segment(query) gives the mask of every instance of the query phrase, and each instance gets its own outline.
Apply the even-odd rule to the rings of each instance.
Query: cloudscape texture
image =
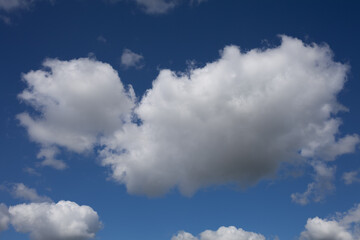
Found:
[[[360,240],[360,136],[360,95],[360,35],[358,30],[360,22],[360,2],[335,0],[330,1],[172,0],[0,0],[0,240],[273,240]]]

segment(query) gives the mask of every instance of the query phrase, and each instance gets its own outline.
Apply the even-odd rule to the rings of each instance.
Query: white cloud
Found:
[[[25,200],[28,200],[32,202],[52,202],[52,201],[49,197],[43,196],[38,195],[37,191],[35,189],[27,187],[22,183],[14,183],[16,184],[12,184],[10,191],[13,197]]]
[[[358,205],[344,214],[337,214],[337,218],[331,219],[322,219],[318,217],[313,218],[308,220],[304,230],[301,234],[300,239],[303,240],[351,240],[360,239],[359,225],[360,221],[360,205]]]
[[[306,205],[311,201],[319,202],[323,200],[328,194],[332,193],[335,189],[334,181],[336,168],[334,167],[328,167],[325,163],[319,162],[313,162],[312,165],[315,171],[314,182],[308,184],[307,190],[303,193],[295,193],[291,195],[292,200],[297,203],[302,205]]]
[[[7,229],[10,223],[17,232],[26,233],[30,234],[31,239],[36,240],[82,240],[94,238],[96,233],[102,226],[97,213],[90,206],[80,206],[74,202],[68,201],[60,201],[56,204],[48,197],[38,195],[35,189],[29,188],[22,183],[11,184],[10,193],[15,197],[33,202],[29,204],[20,204],[8,207],[0,202],[0,232]]]
[[[360,182],[359,171],[352,171],[348,172],[345,172],[342,177],[346,185],[349,185],[356,182]]]
[[[220,227],[217,231],[207,230],[201,233],[199,237],[195,237],[191,234],[186,232],[182,232],[178,233],[175,237],[174,235],[171,240],[265,240],[265,237],[263,235],[251,232],[244,231],[244,230],[240,228],[238,229],[235,227],[231,226],[229,227]]]
[[[124,50],[121,57],[121,64],[125,67],[127,68],[132,67],[141,68],[143,65],[140,63],[142,62],[144,58],[142,55],[135,53],[128,49],[124,49]]]
[[[18,96],[33,107],[40,114],[31,116],[24,112],[17,117],[28,130],[31,139],[41,144],[42,148],[38,157],[46,159],[41,164],[56,167],[60,162],[55,157],[58,146],[80,153],[91,149],[97,145],[101,146],[100,156],[103,166],[111,166],[113,179],[126,185],[130,193],[154,196],[163,194],[176,186],[184,195],[190,195],[200,188],[219,184],[236,183],[244,187],[257,183],[261,179],[274,176],[282,162],[305,158],[312,164],[316,162],[333,161],[338,155],[353,152],[359,141],[358,135],[347,135],[341,138],[339,131],[341,120],[336,117],[337,112],[346,109],[338,103],[336,97],[346,81],[348,66],[334,61],[329,47],[325,45],[306,45],[298,39],[283,36],[281,45],[275,48],[262,50],[256,49],[242,53],[237,46],[228,46],[221,53],[221,58],[201,68],[193,69],[180,75],[168,70],[162,70],[142,99],[134,109],[135,96],[132,89],[125,91],[116,72],[110,65],[87,58],[68,61],[46,60],[43,70],[31,71],[23,76],[29,87]],[[327,175],[317,174],[322,178],[315,181],[321,191],[323,186],[331,186],[328,181],[323,181]],[[314,170],[319,173],[322,168],[319,163]],[[322,194],[312,193],[314,200]],[[131,119],[138,119],[135,124]]]
[[[121,127],[124,121],[128,121],[130,110],[133,106],[133,91],[130,86],[129,92],[125,90],[116,71],[109,65],[89,58],[82,58],[69,61],[62,61],[55,59],[48,59],[43,63],[44,69],[30,72],[22,76],[28,87],[18,97],[34,108],[38,114],[31,115],[27,113],[18,114],[18,118],[22,125],[26,127],[32,140],[41,144],[42,149],[37,157],[44,159],[42,165],[52,166],[58,169],[66,168],[66,164],[55,158],[58,150],[55,146],[60,146],[79,153],[92,149],[99,136],[108,134]]]
[[[198,240],[198,238],[193,236],[193,235],[187,232],[181,231],[177,234],[177,235],[172,237],[171,240]]]
[[[177,74],[169,70],[162,70],[135,110],[137,117],[141,120],[142,125],[128,123],[111,138],[102,138],[104,148],[101,154],[103,165],[112,167],[114,179],[126,185],[129,192],[154,196],[163,194],[176,186],[184,195],[190,195],[200,188],[216,184],[237,183],[242,186],[254,184],[261,179],[275,175],[281,162],[303,157],[310,159],[334,160],[336,156],[354,151],[359,139],[357,135],[348,135],[342,138],[338,137],[341,120],[334,115],[339,111],[344,109],[335,98],[345,83],[348,66],[333,61],[331,51],[328,46],[315,44],[307,45],[297,39],[283,36],[280,47],[265,50],[255,49],[242,54],[237,46],[228,46],[222,51],[220,59],[201,68],[194,69],[187,74]]]
[[[300,234],[299,240],[356,240],[360,239],[360,204],[359,204],[345,213],[337,213],[335,218],[328,219],[324,219],[317,217],[308,219],[304,231]],[[190,233],[182,231],[170,239],[172,240],[265,240],[265,237],[261,234],[252,232],[248,232],[240,228],[238,229],[235,227],[231,226],[229,227],[220,227],[217,231],[207,230],[199,234],[199,236],[195,236]],[[274,238],[278,240],[278,237]]]
[[[12,226],[14,227],[16,231],[23,233],[29,233],[32,240],[82,240],[94,238],[96,233],[101,227],[102,225],[96,212],[90,206],[80,206],[74,202],[66,201],[60,201],[57,203],[41,203],[21,204],[9,207],[9,212]]]
[[[305,227],[306,231],[302,232],[301,237],[300,239],[313,240],[352,240],[353,238],[346,228],[340,225],[337,221],[331,220],[324,220],[317,217],[316,217],[312,219],[308,219],[307,223]]]
[[[357,145],[359,141],[358,135],[348,135],[340,139],[336,143],[335,137],[338,132],[338,129],[341,123],[340,119],[331,119],[325,123],[322,128],[314,129],[316,132],[316,137],[308,143],[308,146],[302,149],[301,153],[304,157],[308,157],[321,156],[321,158],[325,160],[330,161],[334,160],[336,156],[352,152],[354,152]]]
[[[0,203],[0,232],[8,229],[8,227],[10,220],[9,214],[7,206],[2,203]]]

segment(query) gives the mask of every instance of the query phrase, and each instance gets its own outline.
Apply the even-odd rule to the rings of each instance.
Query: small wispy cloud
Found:
[[[12,21],[11,20],[8,16],[0,15],[0,20],[4,22],[5,24],[10,25],[11,25]]]
[[[172,0],[168,1],[164,0],[135,0],[136,2],[146,13],[151,14],[161,14],[166,13],[172,9],[176,6],[177,6],[178,2],[177,0]]]
[[[308,184],[307,189],[304,193],[294,193],[291,195],[292,201],[301,205],[305,205],[312,201],[317,202],[321,202],[325,197],[327,195],[333,192],[335,189],[334,181],[336,168],[334,167],[328,167],[325,163],[319,162],[313,162],[312,165],[315,171],[314,178],[314,182]]]
[[[33,0],[0,0],[0,9],[4,10],[10,12],[8,11],[13,11],[19,9],[25,9],[29,7],[29,5],[33,3],[35,1]]]
[[[121,58],[121,65],[125,67],[126,68],[134,67],[139,69],[143,67],[143,61],[144,57],[141,55],[134,52],[129,49],[124,49]]]
[[[32,202],[52,202],[52,200],[48,197],[39,195],[35,189],[27,187],[27,186],[22,183],[13,183],[15,184],[10,184],[9,192],[14,198]]]
[[[174,0],[132,0],[141,10],[147,14],[154,15],[164,14],[168,13],[182,3],[188,3],[191,5],[198,5],[201,3],[208,1],[209,0],[188,0],[184,1]],[[125,0],[104,0],[111,3],[121,2]]]
[[[355,171],[345,172],[342,177],[343,180],[346,185],[349,185],[353,183],[359,183],[360,181],[360,177],[359,175],[360,171],[358,170]]]
[[[97,37],[97,41],[104,43],[108,42],[107,41],[107,40],[104,36],[100,35]]]
[[[23,170],[24,172],[30,174],[28,175],[36,176],[40,176],[41,174],[37,171],[36,170],[36,169],[30,167],[27,167],[23,168]]]

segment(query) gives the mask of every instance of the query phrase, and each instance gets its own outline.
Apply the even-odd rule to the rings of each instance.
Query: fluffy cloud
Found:
[[[13,197],[22,199],[27,200],[33,202],[52,202],[52,201],[49,197],[43,196],[38,195],[37,191],[35,189],[27,187],[22,183],[15,183],[17,184],[13,184],[10,190]]]
[[[111,167],[113,179],[126,185],[130,193],[154,196],[163,194],[176,186],[184,195],[191,195],[199,188],[217,184],[236,183],[243,187],[254,184],[261,179],[274,176],[281,163],[298,159],[305,159],[313,165],[318,177],[309,190],[312,200],[322,196],[313,190],[327,192],[331,184],[333,169],[326,167],[325,161],[333,161],[338,155],[353,152],[359,141],[358,135],[341,136],[339,132],[341,120],[335,116],[339,111],[347,109],[338,103],[336,97],[346,81],[348,66],[334,61],[329,47],[325,45],[306,45],[298,39],[283,36],[281,46],[269,49],[257,49],[242,53],[237,46],[228,46],[221,53],[221,58],[201,68],[192,69],[188,72],[177,74],[169,70],[162,70],[135,108],[135,97],[131,87],[126,91],[114,69],[107,64],[86,58],[68,61],[46,60],[44,64],[45,69],[29,72],[23,76],[29,87],[18,96],[34,108],[38,114],[21,113],[18,117],[22,125],[26,127],[31,138],[43,146],[38,156],[44,159],[42,164],[62,169],[67,165],[55,158],[59,146],[80,153],[90,149],[99,144],[101,148],[100,155],[103,165]]]
[[[61,160],[55,159],[58,150],[56,146],[60,146],[79,153],[92,149],[99,136],[108,134],[121,127],[124,122],[128,120],[130,111],[133,106],[133,90],[126,91],[116,72],[110,65],[94,60],[86,58],[82,58],[69,61],[62,61],[55,59],[48,59],[43,63],[44,69],[30,72],[22,76],[28,87],[18,97],[34,108],[38,114],[23,113],[18,115],[21,124],[26,127],[31,139],[41,144],[42,149],[37,157],[44,159],[42,164],[60,169],[67,167]]]
[[[319,202],[323,200],[325,196],[331,193],[335,190],[334,181],[336,167],[329,167],[324,164],[326,163],[318,162],[313,162],[312,165],[315,171],[314,180],[316,180],[308,185],[307,190],[303,193],[295,193],[291,195],[292,200],[297,203],[302,205],[306,205],[311,201]]]
[[[10,219],[9,214],[7,206],[1,203],[0,204],[0,232],[6,230],[8,227],[8,223],[9,225]]]
[[[299,239],[308,240],[351,240],[353,239],[351,235],[347,230],[346,228],[340,225],[337,221],[329,220],[324,220],[317,217],[308,220],[306,226],[305,225],[306,230],[301,234],[301,238]]]
[[[57,203],[52,202],[50,198],[38,195],[35,189],[29,188],[22,183],[12,184],[9,190],[14,197],[32,201],[30,204],[21,204],[8,207],[3,204],[0,204],[0,232],[7,229],[10,222],[14,229],[18,232],[30,234],[31,239],[38,240],[83,240],[93,238],[98,230],[102,227],[102,223],[99,220],[98,214],[89,206],[80,206],[74,202],[68,201],[60,201]]]
[[[355,240],[360,239],[360,204],[359,204],[345,213],[337,213],[335,218],[327,219],[322,219],[318,217],[308,219],[304,231],[300,234],[299,240]],[[246,231],[240,228],[238,229],[235,227],[232,226],[228,227],[221,227],[216,231],[207,230],[199,234],[199,236],[194,236],[190,233],[182,231],[170,239],[173,240],[265,240],[264,236],[260,234]]]
[[[142,67],[141,63],[143,59],[144,59],[142,55],[135,53],[128,49],[124,49],[124,50],[121,57],[121,64],[125,67],[127,68],[132,67],[140,68]]]
[[[244,231],[244,230],[240,228],[238,229],[232,226],[228,227],[221,227],[216,231],[207,230],[201,233],[199,237],[195,237],[191,234],[186,232],[180,232],[170,240],[265,240],[265,237],[263,235],[251,232]]]
[[[112,168],[114,179],[125,184],[130,193],[145,194],[151,196],[163,194],[173,187],[178,187],[183,194],[190,195],[199,188],[215,184],[234,182],[244,186],[251,185],[264,178],[274,175],[281,162],[303,157],[310,159],[334,160],[336,156],[354,151],[359,139],[357,135],[348,135],[341,138],[334,137],[339,133],[340,119],[335,117],[337,112],[345,109],[336,101],[336,96],[343,87],[348,69],[346,65],[332,61],[332,51],[325,45],[306,45],[298,39],[283,36],[280,47],[264,50],[256,49],[243,53],[235,46],[228,46],[222,52],[219,60],[185,74],[177,74],[169,70],[162,70],[135,110],[136,115],[143,124],[125,124],[122,129],[115,132],[113,138],[102,138],[104,148],[101,154],[103,164]]]
[[[359,226],[360,220],[360,205],[358,205],[344,214],[336,214],[339,216],[335,219],[322,219],[318,217],[313,218],[308,220],[304,230],[301,234],[300,240],[354,240],[360,238]]]
[[[9,207],[9,212],[12,226],[14,227],[16,231],[30,234],[31,239],[38,240],[80,240],[93,238],[95,234],[101,227],[101,223],[96,212],[88,206],[80,206],[74,202],[66,201],[60,201],[57,203],[40,203],[22,204]]]
[[[198,240],[198,238],[193,236],[193,235],[187,232],[182,231],[180,232],[175,236],[172,237],[171,240]]]

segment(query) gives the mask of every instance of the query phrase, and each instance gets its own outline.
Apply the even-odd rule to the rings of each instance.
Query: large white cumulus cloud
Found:
[[[338,131],[342,120],[335,116],[339,111],[347,109],[338,103],[336,97],[346,81],[348,66],[334,61],[331,51],[327,45],[305,44],[300,40],[283,35],[281,45],[275,48],[259,49],[243,52],[236,46],[228,46],[221,53],[220,59],[185,73],[175,73],[169,70],[162,70],[140,102],[136,103],[133,88],[125,89],[116,72],[110,65],[87,58],[64,61],[49,59],[44,62],[44,69],[27,73],[23,77],[28,86],[18,97],[35,108],[37,114],[22,113],[17,117],[28,130],[30,137],[43,146],[37,157],[44,159],[42,164],[64,169],[66,164],[56,158],[59,146],[80,153],[97,146],[101,147],[100,156],[103,165],[111,167],[113,179],[126,185],[129,192],[154,196],[163,194],[176,186],[184,195],[191,195],[199,188],[217,184],[236,183],[242,186],[248,186],[264,178],[273,176],[282,162],[303,158],[310,162],[321,162],[313,165],[327,167],[324,162],[334,160],[338,155],[353,152],[359,141],[358,135],[343,135]],[[321,180],[304,198],[317,199],[315,190],[332,182]]]
[[[18,115],[21,124],[27,128],[31,138],[42,145],[42,149],[37,157],[44,159],[42,165],[49,165],[59,169],[65,168],[65,164],[59,160],[55,159],[58,150],[55,146],[61,146],[76,152],[81,152],[92,149],[100,135],[111,133],[122,126],[123,122],[128,121],[130,111],[133,106],[132,96],[133,92],[131,88],[126,91],[116,72],[110,65],[94,60],[86,58],[82,58],[69,61],[62,61],[55,59],[48,59],[43,63],[44,69],[30,72],[22,76],[28,87],[18,97],[29,104],[41,114],[35,116],[25,113]]]
[[[263,235],[251,232],[248,232],[240,228],[238,229],[235,227],[232,226],[228,227],[220,227],[217,231],[207,230],[201,233],[199,237],[195,237],[191,234],[186,232],[182,232],[178,233],[175,237],[174,235],[171,240],[265,240],[265,237]]]
[[[101,228],[101,223],[97,214],[93,209],[88,206],[80,206],[74,202],[66,201],[60,201],[57,203],[39,203],[21,204],[9,207],[9,213],[12,225],[16,231],[30,234],[31,239],[38,240],[83,240],[95,237],[95,233]]]
[[[348,66],[333,61],[332,53],[328,46],[306,45],[300,40],[284,36],[279,47],[264,50],[256,49],[243,53],[235,46],[228,46],[222,52],[220,59],[201,68],[193,69],[189,74],[176,74],[169,70],[162,70],[135,110],[136,116],[143,121],[141,125],[127,123],[111,137],[101,139],[104,148],[101,154],[104,165],[112,166],[114,179],[125,184],[131,193],[151,195],[159,195],[177,186],[183,194],[190,195],[199,188],[215,184],[234,182],[244,186],[255,183],[262,178],[273,175],[281,162],[301,157],[332,160],[341,154],[352,152],[359,141],[358,135],[349,135],[336,139],[341,122],[339,118],[334,117],[337,112],[346,109],[337,102],[336,96],[343,87],[346,77]]]

